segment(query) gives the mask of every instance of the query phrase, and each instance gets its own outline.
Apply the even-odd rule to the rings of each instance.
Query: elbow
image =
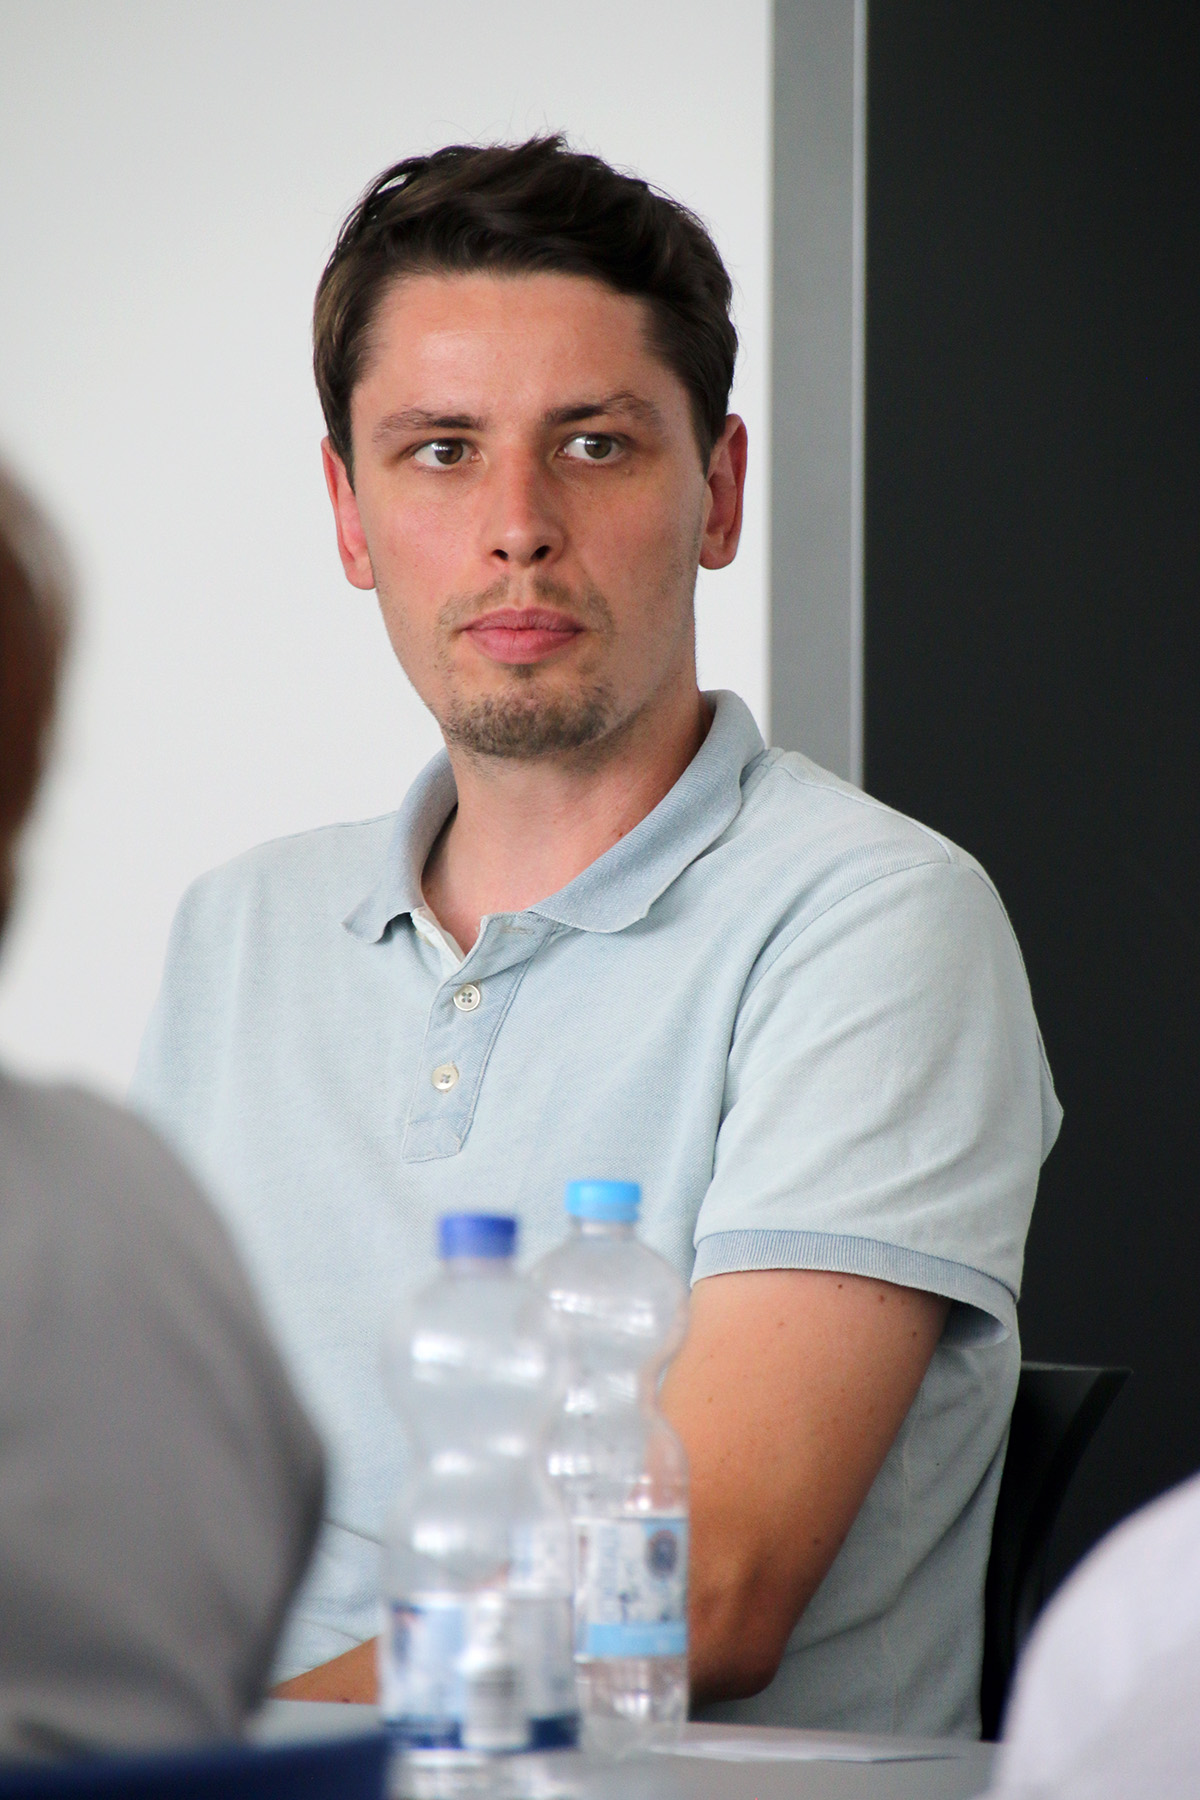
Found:
[[[747,1698],[762,1692],[774,1679],[798,1614],[780,1606],[779,1593],[767,1594],[748,1586],[696,1596],[690,1609],[689,1675],[693,1705]]]
[[[690,1701],[693,1706],[701,1706],[714,1702],[749,1698],[760,1693],[769,1686],[778,1669],[781,1657],[764,1656],[752,1648],[744,1652],[740,1647],[731,1647],[728,1654],[701,1667],[690,1665]]]

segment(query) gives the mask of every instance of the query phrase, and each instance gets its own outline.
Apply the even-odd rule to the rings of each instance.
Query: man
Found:
[[[395,816],[268,845],[199,883],[183,903],[139,1077],[140,1096],[220,1189],[335,1451],[334,1492],[319,1567],[298,1617],[289,1670],[318,1665],[291,1693],[367,1695],[380,1530],[403,1463],[376,1371],[377,1345],[394,1292],[428,1275],[435,1215],[471,1204],[519,1212],[530,1257],[560,1237],[563,1182],[581,1174],[640,1179],[645,1237],[694,1280],[690,1333],[664,1391],[692,1467],[691,1672],[695,1701],[728,1718],[968,1732],[975,1729],[982,1576],[1017,1361],[1014,1302],[1037,1171],[1058,1121],[1016,944],[987,878],[963,853],[795,756],[766,751],[742,702],[697,691],[692,607],[697,567],[727,567],[740,537],[747,432],[727,408],[736,346],[727,273],[701,224],[665,197],[552,139],[512,148],[450,148],[383,174],[345,224],[316,296],[315,368],[329,433],[323,450],[342,563],[351,584],[376,590],[393,647],[447,742]]]
[[[321,1450],[290,1386],[224,1231],[188,1175],[138,1120],[87,1093],[16,1080],[0,1070],[0,1758],[182,1744],[233,1735],[262,1698],[282,1619],[317,1535],[323,1492]],[[0,471],[0,930],[13,892],[13,848],[34,796],[53,707],[64,632],[66,582],[56,541],[31,504]]]

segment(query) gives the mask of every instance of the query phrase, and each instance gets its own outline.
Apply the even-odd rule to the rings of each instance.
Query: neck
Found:
[[[666,708],[660,704],[635,717],[608,743],[568,754],[526,761],[479,756],[448,746],[458,792],[458,806],[432,849],[422,878],[426,903],[465,951],[475,943],[483,916],[520,911],[560,890],[644,819],[675,784],[702,744],[710,723],[710,710],[693,685]]]

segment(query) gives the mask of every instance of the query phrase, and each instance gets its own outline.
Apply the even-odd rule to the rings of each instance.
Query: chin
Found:
[[[568,694],[505,693],[455,701],[438,720],[448,743],[481,756],[527,760],[579,750],[599,742],[612,731],[616,711],[612,694],[602,683]],[[536,666],[515,665],[528,678]]]

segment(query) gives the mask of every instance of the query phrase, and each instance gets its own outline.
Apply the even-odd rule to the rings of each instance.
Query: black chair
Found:
[[[323,1741],[268,1746],[226,1745],[186,1752],[132,1756],[101,1756],[50,1763],[0,1765],[0,1800],[384,1800],[388,1740],[381,1731]]]
[[[988,1740],[997,1738],[1011,1679],[1022,1648],[1045,1601],[1048,1557],[1053,1530],[1071,1479],[1093,1435],[1131,1371],[1125,1368],[1088,1367],[1028,1362],[1022,1364],[996,1511],[986,1582],[981,1709],[982,1736]]]

